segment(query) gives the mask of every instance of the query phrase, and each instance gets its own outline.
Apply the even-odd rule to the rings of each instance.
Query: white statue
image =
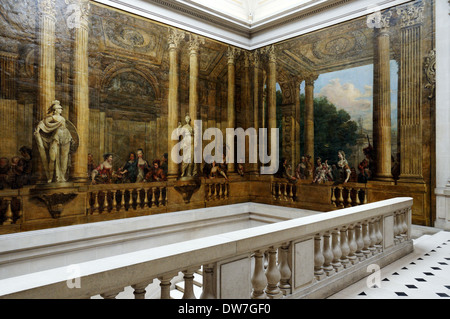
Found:
[[[194,162],[194,128],[190,125],[191,119],[188,113],[185,118],[186,125],[181,126],[180,122],[178,128],[183,131],[182,149],[190,149],[190,152],[183,152],[183,159],[181,173],[181,177],[188,177],[197,175],[197,171],[196,166]]]
[[[66,182],[66,176],[68,169],[69,158],[73,141],[72,135],[66,125],[66,121],[62,115],[61,117],[62,107],[59,101],[55,100],[52,104],[48,111],[48,115],[44,119],[40,121],[36,128],[34,133],[41,158],[47,178],[48,183],[52,183],[55,176],[56,178],[56,182]],[[68,124],[74,128],[72,123],[68,122]]]

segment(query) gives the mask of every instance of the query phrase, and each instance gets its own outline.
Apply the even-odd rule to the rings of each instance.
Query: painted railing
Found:
[[[296,200],[297,191],[297,187],[295,183],[293,183],[283,180],[282,181],[278,180],[273,180],[271,183],[271,187],[272,197],[275,201],[286,202],[295,202]]]
[[[136,211],[141,210],[167,206],[168,201],[167,196],[167,182],[154,182],[150,183],[116,184],[90,185],[88,191],[88,213],[92,215],[125,211],[134,210]]]
[[[0,194],[0,225],[9,225],[16,224],[20,223],[23,213],[22,209],[23,209],[22,199],[16,192],[12,191],[7,191],[7,192]]]
[[[77,278],[68,278],[67,266],[0,281],[0,298],[88,298],[98,294],[105,298],[114,298],[126,287],[131,286],[135,292],[135,298],[143,298],[147,286],[155,280],[159,281],[161,298],[170,298],[170,281],[181,272],[184,274],[185,298],[194,298],[192,286],[193,273],[202,266],[204,275],[202,298],[252,298],[256,299],[283,298],[325,297],[368,275],[367,266],[374,264],[381,266],[400,258],[413,250],[410,235],[412,198],[397,198],[353,207],[252,228],[129,253],[77,264]],[[78,280],[79,284],[73,288],[73,280]],[[266,266],[263,259],[267,255]]]

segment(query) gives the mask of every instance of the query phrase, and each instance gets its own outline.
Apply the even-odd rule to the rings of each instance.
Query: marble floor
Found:
[[[424,235],[414,240],[414,252],[373,273],[369,276],[331,296],[327,299],[450,299],[450,232],[446,231],[440,231],[432,235]]]

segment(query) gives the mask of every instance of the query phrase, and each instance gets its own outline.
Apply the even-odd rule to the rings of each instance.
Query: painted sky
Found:
[[[315,86],[314,93],[316,97],[324,96],[339,109],[343,109],[348,112],[354,121],[359,122],[359,118],[362,118],[363,128],[368,130],[372,130],[373,94],[373,65],[367,65],[359,67],[322,74],[318,78],[315,82]],[[391,125],[394,130],[397,126],[397,92],[398,82],[397,77],[398,67],[396,61],[391,61]],[[304,92],[304,81],[301,86],[301,92]]]

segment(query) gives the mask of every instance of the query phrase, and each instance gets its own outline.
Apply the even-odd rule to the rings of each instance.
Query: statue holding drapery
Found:
[[[49,109],[46,117],[40,121],[35,129],[34,133],[40,155],[46,175],[48,183],[52,183],[56,178],[56,182],[61,183],[66,182],[68,178],[67,174],[70,163],[70,153],[76,149],[78,137],[76,130],[72,123],[68,121],[61,115],[62,111],[62,107],[59,101],[55,99]]]

